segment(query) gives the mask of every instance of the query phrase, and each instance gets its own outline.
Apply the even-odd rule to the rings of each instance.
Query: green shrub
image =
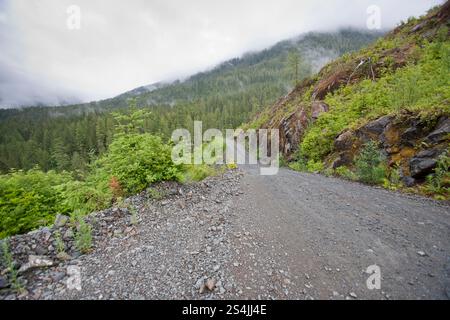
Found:
[[[155,200],[160,200],[164,198],[165,194],[162,192],[154,188],[150,188],[149,190],[148,188],[148,192],[151,198]]]
[[[73,180],[66,183],[65,185],[61,186],[63,196],[62,204],[71,212],[78,210],[85,214],[104,209],[111,205],[113,197],[112,192],[108,185],[109,176],[105,171],[98,169],[92,173],[83,181],[77,181]]]
[[[351,180],[356,180],[357,178],[357,177],[354,172],[353,172],[348,168],[344,166],[341,166],[335,169],[335,174],[346,179]]]
[[[297,162],[292,162],[288,164],[289,168],[295,171],[302,172],[306,171],[306,167],[303,163],[296,161]]]
[[[288,167],[292,169],[293,170],[300,172],[304,172],[307,171],[307,161],[303,155],[302,154],[300,150],[299,150],[294,154],[293,161],[288,164]]]
[[[57,253],[61,253],[65,252],[65,245],[63,239],[62,241],[61,233],[58,231],[57,230],[54,234],[56,249]]]
[[[324,168],[324,164],[320,161],[315,161],[311,159],[311,160],[308,161],[307,165],[307,169],[308,171],[313,173],[318,172],[322,172]]]
[[[23,171],[14,171],[9,174],[0,176],[0,238],[15,234],[28,232],[41,226],[51,224],[58,213],[66,214],[68,213],[79,218],[91,212],[107,208],[120,196],[124,196],[140,192],[152,183],[164,180],[181,180],[182,173],[181,166],[174,165],[171,158],[171,146],[163,143],[160,137],[139,133],[141,121],[143,114],[134,112],[121,118],[116,115],[121,124],[118,126],[116,136],[108,150],[99,160],[93,161],[86,173],[78,176],[79,180],[75,180],[69,173],[44,172],[38,169]],[[200,180],[206,175],[210,175],[212,169],[205,167],[186,170],[188,175],[195,180]],[[81,243],[88,244],[89,226],[82,225],[83,229],[79,236]]]
[[[64,204],[63,186],[73,178],[67,173],[58,173],[51,171],[45,173],[37,169],[33,169],[28,171],[16,171],[9,174],[0,176],[0,238],[19,233],[25,233],[43,225],[47,225],[52,223],[57,213],[67,213],[68,209]]]
[[[384,164],[384,158],[380,152],[376,143],[370,140],[364,147],[359,155],[355,160],[356,172],[358,179],[363,182],[371,184],[379,184],[383,182],[386,176],[386,170]]]
[[[75,243],[76,247],[81,253],[85,253],[89,252],[92,247],[92,228],[82,217],[78,217],[77,219],[78,225],[77,231],[75,234]]]
[[[450,164],[450,157],[447,151],[439,156],[437,165],[435,169],[433,174],[429,175],[427,178],[427,185],[426,187],[429,192],[440,195],[444,195],[448,196],[450,189],[449,187],[450,183],[450,174],[449,170]]]
[[[137,225],[139,220],[138,217],[138,212],[135,206],[129,206],[128,210],[130,211],[131,215],[130,219],[130,223],[133,225]]]
[[[288,165],[290,169],[300,172],[312,172],[310,173],[323,172],[324,170],[324,165],[322,161],[316,161],[313,159],[307,161],[302,157],[298,157],[298,159],[292,162]]]
[[[389,177],[385,179],[385,188],[393,190],[396,190],[403,186],[402,185],[400,170],[399,168],[394,168],[389,172],[388,176]]]
[[[107,153],[96,164],[103,168],[111,177],[115,177],[118,181],[126,194],[132,194],[140,192],[153,183],[165,180],[178,180],[181,174],[180,167],[173,163],[171,157],[171,147],[163,143],[160,137],[147,134],[131,134],[127,135],[121,135],[112,142]]]
[[[235,163],[228,163],[227,165],[226,163],[226,168],[229,170],[234,170],[238,169],[238,165]],[[286,164],[287,163],[284,163],[284,167]]]
[[[185,167],[181,181],[186,183],[187,182],[200,181],[204,179],[209,176],[213,176],[218,174],[219,171],[214,166],[210,165],[202,164],[198,164],[200,165],[185,165]]]
[[[18,272],[16,269],[14,262],[13,257],[9,248],[9,239],[5,239],[1,241],[2,259],[2,263],[6,270],[9,274],[9,276],[12,288],[13,289],[17,291],[22,291],[23,287],[18,278]]]

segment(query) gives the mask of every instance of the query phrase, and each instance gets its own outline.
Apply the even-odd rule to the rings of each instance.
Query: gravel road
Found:
[[[279,299],[446,299],[450,297],[450,206],[424,198],[397,193],[356,183],[320,175],[301,173],[283,169],[276,176],[260,176],[255,168],[247,168],[242,182],[243,195],[235,202],[234,210],[238,211],[236,224],[254,236],[255,246],[247,247],[240,241],[236,245],[242,247],[240,258],[245,267],[236,272],[238,281],[250,289],[243,290],[244,298],[273,297]],[[366,284],[369,275],[365,272],[370,265],[378,265],[381,273],[381,289],[369,290]],[[279,289],[267,292],[268,285]]]
[[[30,271],[25,275],[27,279],[26,291],[19,296],[6,293],[5,299],[300,299],[448,299],[450,294],[450,212],[448,204],[388,191],[338,179],[281,169],[276,176],[260,176],[257,168],[244,167],[196,184],[184,185],[169,184],[161,191],[167,195],[161,200],[156,200],[150,191],[127,199],[128,204],[135,207],[138,220],[131,223],[130,212],[114,208],[95,214],[90,218],[94,227],[94,248],[92,253],[75,257],[68,261],[55,261],[52,267]],[[380,289],[369,290],[366,284],[369,275],[365,270],[372,265],[378,266],[381,273]],[[67,286],[73,276],[67,271],[75,266],[81,271],[81,291]],[[35,235],[17,238],[14,243],[27,244]]]

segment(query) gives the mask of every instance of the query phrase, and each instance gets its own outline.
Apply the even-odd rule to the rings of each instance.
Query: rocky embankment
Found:
[[[92,249],[84,254],[78,251],[75,241],[78,226],[65,216],[58,216],[53,226],[44,228],[22,235],[11,237],[8,241],[14,269],[17,274],[17,281],[13,280],[13,275],[2,260],[0,283],[0,298],[5,299],[141,299],[208,298],[219,297],[233,288],[233,284],[224,267],[225,262],[232,260],[233,252],[230,248],[229,231],[230,204],[234,196],[239,195],[238,184],[240,177],[239,171],[230,171],[221,176],[208,178],[200,183],[182,185],[175,183],[163,183],[125,201],[125,205],[90,214],[85,220],[92,226]]]
[[[422,119],[419,114],[404,113],[399,115],[384,116],[370,122],[355,130],[348,130],[340,134],[336,139],[334,145],[334,153],[328,157],[328,161],[334,170],[341,166],[351,166],[355,157],[364,144],[371,140],[378,141],[382,151],[386,157],[388,165],[399,170],[400,176],[404,185],[410,187],[418,183],[423,182],[427,175],[431,174],[436,166],[440,155],[448,150],[450,131],[450,120],[446,115]]]

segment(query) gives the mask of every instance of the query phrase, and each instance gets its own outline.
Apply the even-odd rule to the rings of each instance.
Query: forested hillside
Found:
[[[114,120],[111,111],[127,112],[130,104],[137,108],[145,108],[153,112],[143,125],[145,132],[160,134],[166,139],[173,129],[181,127],[191,129],[193,120],[202,120],[207,128],[234,128],[247,121],[258,112],[292,89],[295,84],[316,71],[327,62],[345,53],[357,50],[375,40],[381,34],[352,30],[343,30],[335,33],[312,33],[293,39],[281,42],[270,48],[261,52],[247,54],[242,57],[228,61],[209,71],[195,75],[185,80],[171,83],[161,83],[136,89],[112,99],[86,104],[61,107],[36,107],[20,109],[0,110],[0,172],[8,172],[11,168],[20,169],[30,169],[37,165],[44,171],[54,169],[58,171],[69,170],[85,171],[89,162],[103,153],[112,141],[114,132]]]
[[[287,96],[255,117],[246,127],[263,128],[279,128],[281,135],[281,144],[283,155],[292,168],[335,175],[372,184],[378,184],[390,189],[405,188],[410,191],[433,195],[440,199],[448,199],[450,195],[449,155],[450,113],[450,1],[441,7],[433,9],[422,18],[412,18],[369,47],[342,57],[324,67],[317,75],[306,79]]]

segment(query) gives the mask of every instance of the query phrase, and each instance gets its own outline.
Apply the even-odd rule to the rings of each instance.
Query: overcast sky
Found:
[[[421,15],[429,8],[445,1],[435,0],[214,0],[15,0],[0,0],[0,100],[0,105],[23,104],[32,104],[38,101],[51,104],[56,103],[62,99],[88,101],[111,97],[139,86],[186,76],[205,69],[227,59],[242,55],[245,51],[262,49],[284,39],[312,30],[331,30],[347,26],[366,28],[367,8],[371,5],[378,5],[381,10],[381,25],[383,29],[392,28],[401,20],[413,15]],[[66,11],[73,4],[80,8],[80,29],[70,29],[67,23],[70,16]],[[76,26],[76,19],[70,19],[71,26]]]

